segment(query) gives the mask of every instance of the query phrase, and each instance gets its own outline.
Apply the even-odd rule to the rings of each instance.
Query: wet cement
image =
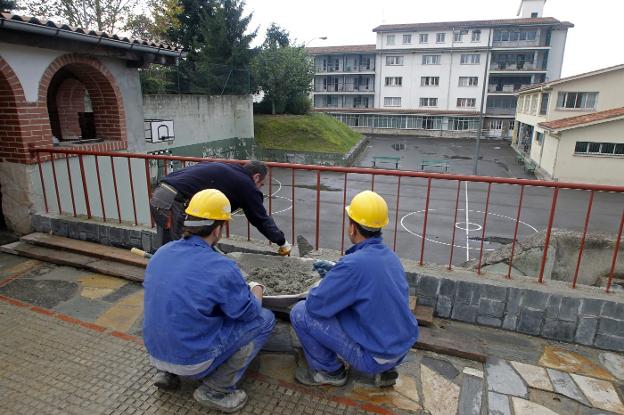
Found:
[[[265,287],[264,295],[290,295],[304,293],[315,283],[321,279],[317,276],[313,276],[308,273],[296,270],[283,264],[280,264],[270,269],[262,268],[255,268],[247,275],[246,279],[248,282],[253,281],[263,284]]]

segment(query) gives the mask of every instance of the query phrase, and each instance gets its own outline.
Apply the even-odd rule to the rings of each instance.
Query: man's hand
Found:
[[[279,247],[278,252],[279,255],[282,256],[290,256],[292,245],[287,241],[285,241],[285,243]]]
[[[313,269],[319,274],[321,278],[324,278],[327,272],[331,270],[336,264],[336,263],[332,261],[322,260],[316,260],[313,264]]]
[[[265,287],[261,284],[253,281],[248,283],[250,290],[254,296],[258,299],[258,301],[262,302],[263,294]]]

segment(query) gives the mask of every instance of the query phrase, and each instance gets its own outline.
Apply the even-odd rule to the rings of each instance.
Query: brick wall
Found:
[[[86,90],[85,85],[75,78],[67,78],[62,80],[56,91],[55,96],[48,100],[48,106],[53,100],[58,118],[58,131],[52,128],[53,134],[58,134],[58,138],[66,140],[76,139],[81,136],[81,129],[79,121],[79,113],[85,111],[84,99]],[[52,119],[52,108],[48,108],[49,112]],[[55,92],[49,90],[49,94]]]
[[[67,54],[58,58],[50,64],[42,76],[39,86],[38,102],[27,102],[18,78],[6,61],[0,57],[0,117],[3,121],[0,125],[0,160],[16,163],[33,163],[37,159],[29,152],[29,146],[40,147],[48,147],[52,145],[52,130],[48,108],[49,92],[55,94],[55,103],[61,103],[61,110],[73,113],[77,109],[84,109],[84,104],[78,105],[78,95],[82,104],[85,88],[90,96],[94,115],[97,138],[104,138],[103,142],[80,146],[80,149],[102,151],[115,151],[127,148],[127,135],[122,95],[110,71],[97,59],[74,54]],[[77,115],[75,121],[59,116],[61,130],[65,129],[71,135],[80,135]],[[50,158],[44,155],[40,159],[45,160]],[[64,96],[70,96],[70,101],[65,100]],[[50,88],[56,84],[61,88]],[[73,80],[63,87],[69,79]],[[82,93],[78,84],[83,86]]]

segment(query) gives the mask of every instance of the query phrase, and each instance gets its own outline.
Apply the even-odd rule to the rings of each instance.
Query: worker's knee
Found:
[[[276,320],[274,314],[269,310],[265,308],[262,308],[260,313],[261,325],[261,331],[264,332],[271,332],[275,326],[276,322]]]
[[[300,301],[295,304],[290,313],[290,317],[291,323],[293,327],[299,327],[303,326],[305,318],[305,314],[307,313],[306,308],[305,301]]]

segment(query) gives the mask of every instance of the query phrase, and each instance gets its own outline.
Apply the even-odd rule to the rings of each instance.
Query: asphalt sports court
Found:
[[[453,264],[457,265],[479,257],[483,240],[483,251],[487,252],[512,241],[515,229],[521,187],[517,185],[492,184],[487,219],[485,213],[488,184],[457,181],[433,179],[431,185],[424,254],[425,263],[449,264],[453,234],[455,228]],[[396,245],[396,251],[402,258],[420,260],[428,178],[402,178],[399,189],[397,177],[375,176],[374,183],[370,174],[348,174],[346,203],[360,191],[373,189],[384,197],[390,208],[390,222],[384,233],[385,241],[392,247]],[[448,174],[472,175],[476,140],[437,138],[377,136],[373,138],[358,163],[358,167],[372,167],[373,157],[380,156],[400,157],[399,170],[421,171],[421,164],[426,160],[444,160],[448,162]],[[271,210],[274,218],[289,240],[300,234],[316,245],[316,172],[296,170],[293,207],[292,171],[277,168],[273,172]],[[345,177],[343,173],[322,173],[320,183],[320,221],[319,248],[341,249]],[[526,174],[507,141],[493,140],[481,140],[478,175],[535,179],[534,175]],[[553,193],[553,189],[525,186],[517,240],[521,240],[547,228]],[[583,232],[590,192],[564,189],[559,194],[553,228]],[[616,233],[624,204],[623,195],[597,192],[594,197],[588,232]],[[247,235],[247,223],[239,212],[232,223],[232,234]],[[424,168],[430,172],[445,172],[443,167]],[[252,227],[251,237],[261,239],[261,235]],[[350,245],[346,232],[343,240],[345,249]],[[394,169],[394,163],[377,166]],[[295,216],[295,228],[293,233],[292,224],[293,211]],[[266,185],[263,192],[268,195],[270,186]],[[397,195],[400,191],[399,205],[397,214]],[[486,224],[486,232],[483,238],[484,220]],[[454,212],[457,200],[457,219]],[[269,201],[265,198],[265,204],[269,209]]]

